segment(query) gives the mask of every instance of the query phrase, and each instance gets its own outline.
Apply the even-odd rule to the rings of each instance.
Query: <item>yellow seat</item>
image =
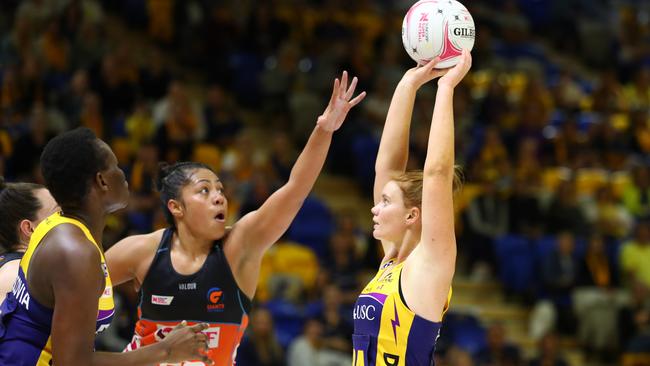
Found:
[[[561,181],[568,180],[571,178],[571,170],[567,168],[563,167],[554,167],[545,169],[542,175],[542,183],[545,189],[549,191],[554,192]]]
[[[628,185],[632,183],[632,180],[629,172],[625,171],[619,171],[611,174],[610,181],[614,195],[617,199],[621,198],[625,189]]]
[[[650,366],[650,352],[644,352],[642,353],[626,353],[621,357],[622,365],[625,366]]]
[[[118,161],[121,165],[130,163],[132,156],[132,151],[131,146],[128,140],[124,138],[114,138],[111,143],[111,147]]]
[[[607,184],[609,180],[608,173],[601,169],[579,169],[576,173],[576,186],[578,194],[591,195],[599,188]]]
[[[282,242],[275,244],[275,254],[273,258],[273,265],[274,273],[297,276],[302,282],[305,288],[309,289],[314,286],[319,270],[318,260],[316,254],[308,247],[298,244],[290,242]]]
[[[483,190],[480,184],[471,184],[467,183],[469,184],[464,184],[458,196],[454,198],[455,213],[458,215],[462,213],[467,207],[477,196],[481,194]]]
[[[199,162],[205,164],[209,166],[216,172],[218,172],[221,166],[221,154],[219,150],[216,146],[209,144],[202,143],[195,146],[192,157],[192,161]]]
[[[273,264],[275,253],[273,250],[268,250],[265,254],[263,258],[262,263],[260,267],[260,272],[258,278],[258,284],[255,295],[256,300],[263,302],[270,300],[270,293],[268,284],[271,277],[273,273]]]
[[[316,254],[310,249],[302,245],[290,242],[282,241],[273,245],[271,249],[267,251],[262,261],[256,295],[256,299],[262,302],[269,300],[271,296],[270,284],[275,276],[289,276],[298,279],[301,283],[303,288],[310,289],[314,287],[319,270],[319,266]]]

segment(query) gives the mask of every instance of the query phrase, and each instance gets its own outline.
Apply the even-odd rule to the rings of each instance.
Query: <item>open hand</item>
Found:
[[[335,79],[332,94],[328,105],[322,115],[318,117],[317,125],[326,131],[331,132],[335,131],[340,128],[350,109],[356,105],[364,99],[366,95],[365,91],[361,93],[351,100],[355,90],[358,80],[356,77],[353,78],[348,89],[348,73],[344,70],[340,82],[338,78]]]

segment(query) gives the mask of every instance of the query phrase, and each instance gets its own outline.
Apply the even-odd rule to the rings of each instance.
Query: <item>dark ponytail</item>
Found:
[[[163,162],[159,164],[158,172],[155,181],[156,188],[159,193],[163,211],[166,219],[169,225],[175,228],[176,226],[173,216],[166,205],[171,199],[178,200],[180,197],[180,190],[189,183],[192,172],[199,169],[206,169],[214,172],[212,168],[205,164],[196,162],[180,162],[171,165]]]
[[[40,185],[29,183],[6,183],[3,177],[0,177],[0,250],[5,251],[11,251],[16,249],[20,244],[19,234],[18,236],[20,222],[25,219],[33,221],[36,220],[37,212],[43,207],[35,194],[36,190],[46,188]]]

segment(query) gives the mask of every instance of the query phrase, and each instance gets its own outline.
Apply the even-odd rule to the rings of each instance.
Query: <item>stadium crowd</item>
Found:
[[[326,172],[353,181],[365,201],[370,199],[376,152],[392,91],[406,68],[414,66],[401,45],[400,26],[411,1],[271,0],[260,1],[156,0],[5,0],[0,3],[0,174],[9,180],[40,182],[39,156],[48,139],[65,130],[84,125],[110,144],[127,175],[132,195],[128,208],[112,217],[105,233],[104,243],[165,226],[152,181],[159,161],[197,160],[216,168],[229,193],[229,222],[258,207],[286,178],[329,93],[331,78],[344,69],[357,76],[368,97],[334,138]],[[650,2],[639,0],[483,0],[465,2],[477,25],[473,69],[455,93],[457,161],[465,172],[465,186],[457,200],[459,260],[457,274],[478,281],[499,281],[508,300],[531,308],[530,335],[539,342],[539,353],[531,358],[507,339],[503,324],[476,325],[478,337],[471,338],[471,315],[455,313],[453,303],[438,345],[440,365],[569,365],[559,350],[559,339],[574,339],[589,361],[616,364],[650,352]],[[266,259],[248,334],[238,351],[238,365],[349,365],[351,361],[352,307],[361,287],[376,269],[382,255],[356,211],[369,211],[370,206],[338,212],[328,207],[327,199],[311,196],[287,234]],[[121,310],[109,332],[98,340],[98,349],[121,350],[131,338],[138,298],[130,286],[122,286],[118,291]],[[423,166],[434,88],[418,95],[412,129],[411,166]]]

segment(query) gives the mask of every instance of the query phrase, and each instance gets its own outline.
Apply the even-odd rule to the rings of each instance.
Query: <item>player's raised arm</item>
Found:
[[[427,82],[441,75],[444,71],[433,68],[439,59],[435,59],[424,66],[419,65],[406,71],[395,90],[390,104],[382,134],[380,145],[375,165],[375,178],[373,194],[375,204],[381,200],[381,191],[394,173],[404,173],[408,161],[409,145],[409,134],[414,104],[417,90]]]
[[[454,228],[453,197],[454,165],[454,132],[453,101],[454,89],[467,73],[471,66],[471,54],[465,49],[458,64],[449,70],[438,82],[438,88],[429,137],[427,153],[423,174],[422,209],[422,231],[420,245],[427,261],[434,263],[444,269],[449,268],[449,273],[453,275],[453,269],[455,265],[456,247]]]
[[[330,146],[333,133],[340,128],[351,108],[358,104],[367,94],[363,92],[353,98],[354,93],[357,83],[357,77],[353,78],[348,88],[348,74],[344,71],[340,81],[336,78],[329,103],[322,115],[318,117],[317,123],[306,145],[294,165],[287,183],[271,195],[259,209],[244,216],[235,226],[233,234],[241,238],[249,255],[260,255],[271,245],[279,239],[289,226],[311,190],[324,164]]]

